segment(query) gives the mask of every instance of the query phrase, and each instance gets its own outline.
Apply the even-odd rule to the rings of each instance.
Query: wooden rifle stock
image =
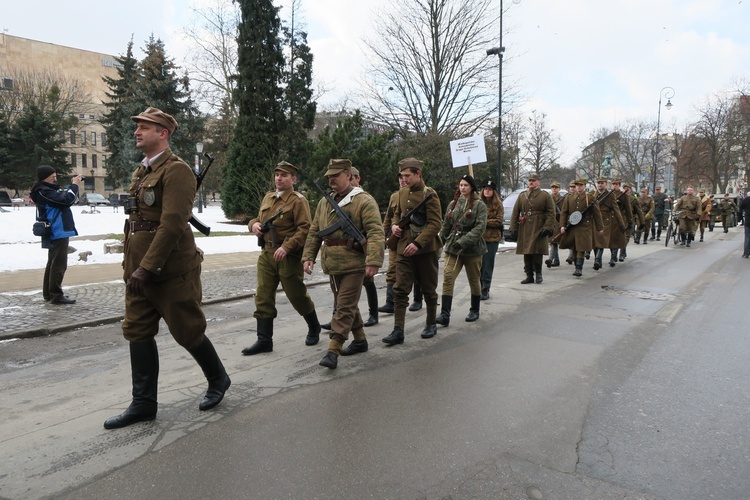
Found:
[[[423,200],[408,213],[404,216],[398,221],[397,225],[402,231],[406,229],[410,226],[411,222],[411,216],[427,202],[431,198],[434,196],[434,193],[428,193]],[[398,243],[401,238],[392,233],[386,240],[386,247],[393,251],[397,251]]]

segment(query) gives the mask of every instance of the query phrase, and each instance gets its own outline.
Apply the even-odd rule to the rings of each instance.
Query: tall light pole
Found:
[[[196,153],[197,151],[195,169],[196,174],[200,174],[200,169],[201,155],[203,151],[203,143],[199,141],[196,144]],[[203,203],[202,188],[198,192],[198,213],[202,213],[203,209]]]
[[[675,93],[674,88],[667,86],[661,89],[660,94],[658,107],[657,124],[655,147],[653,154],[652,185],[652,194],[655,193],[657,169],[658,169],[659,153],[660,123],[660,117],[662,101],[662,97],[668,98],[665,106],[668,111],[672,108],[671,97],[674,97]]]
[[[498,105],[498,160],[496,177],[497,179],[496,183],[499,190],[502,190],[502,76],[503,56],[505,49],[502,42],[503,34],[503,0],[500,0],[499,25],[499,46],[486,50],[488,56],[497,55],[499,60],[499,82]],[[519,4],[521,0],[513,0],[513,3]]]

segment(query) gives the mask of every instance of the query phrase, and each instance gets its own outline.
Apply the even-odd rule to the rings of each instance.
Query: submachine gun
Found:
[[[277,247],[277,243],[275,229],[273,225],[273,222],[282,215],[283,209],[279,208],[278,212],[262,223],[261,224],[260,232],[264,234],[269,233],[271,243],[273,247]],[[265,247],[265,236],[258,236],[258,244],[261,249]]]
[[[401,218],[397,223],[398,227],[404,230],[410,226],[412,222],[416,222],[418,226],[423,225],[426,223],[425,217],[421,215],[418,211],[421,207],[425,205],[427,201],[431,199],[436,194],[431,192],[426,195],[420,203],[416,205],[413,209]],[[395,236],[395,234],[391,234],[386,241],[386,245],[391,251],[396,251],[400,237]]]
[[[364,254],[366,249],[367,240],[365,236],[354,224],[349,216],[338,204],[317,182],[312,182],[323,195],[336,214],[338,218],[337,222],[328,227],[323,229],[318,232],[318,236],[323,238],[340,229],[358,245],[351,248]]]
[[[200,172],[195,172],[197,182],[196,183],[196,191],[201,197],[200,191],[200,187],[209,169],[215,158],[211,156],[207,151],[203,154],[209,161],[205,168]],[[209,236],[211,229],[193,215],[192,213],[188,222],[197,230],[206,236]]]

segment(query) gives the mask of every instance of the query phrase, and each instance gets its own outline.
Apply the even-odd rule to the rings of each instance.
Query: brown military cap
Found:
[[[608,178],[604,177],[600,177],[596,179],[597,184],[598,183],[602,182],[604,183],[608,182]]]
[[[350,170],[351,170],[353,176],[356,177],[360,177],[360,175],[359,170],[355,167],[352,166]]]
[[[398,162],[399,170],[400,172],[408,168],[415,168],[421,171],[424,164],[424,162],[412,157],[403,159]]]
[[[280,161],[276,166],[275,171],[281,171],[286,172],[294,176],[297,176],[299,169],[298,167],[290,163],[285,161]]]
[[[625,182],[624,184],[623,182],[623,187],[626,188],[631,188],[632,190],[632,186],[629,182]]]
[[[587,184],[587,180],[583,178],[580,178],[573,181],[574,186],[575,185],[585,185]]]
[[[325,172],[324,176],[336,175],[343,171],[352,169],[351,160],[347,159],[331,159],[329,162],[327,171]]]
[[[571,181],[569,184],[569,189],[574,188],[576,184],[576,182],[575,181]]]
[[[645,188],[641,188],[641,192],[646,192],[646,193],[648,192],[648,188],[644,187]]]
[[[611,180],[611,184],[622,184],[622,179],[618,178],[615,178]]]
[[[167,129],[171,136],[178,127],[176,120],[170,115],[154,107],[148,107],[147,109],[136,116],[131,116],[131,118],[134,122],[143,121],[154,123]]]
[[[550,185],[551,188],[561,188],[561,184],[559,182],[555,181],[556,182],[552,182]]]
[[[657,186],[656,185],[655,190],[660,190],[662,189],[661,186]]]
[[[540,176],[534,173],[532,173],[527,177],[527,181],[533,180],[537,181],[541,181]]]

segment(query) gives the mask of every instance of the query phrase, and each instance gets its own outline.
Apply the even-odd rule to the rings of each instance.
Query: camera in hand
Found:
[[[137,211],[137,198],[132,196],[131,195],[126,201],[124,205],[124,212],[127,214],[136,213]]]

